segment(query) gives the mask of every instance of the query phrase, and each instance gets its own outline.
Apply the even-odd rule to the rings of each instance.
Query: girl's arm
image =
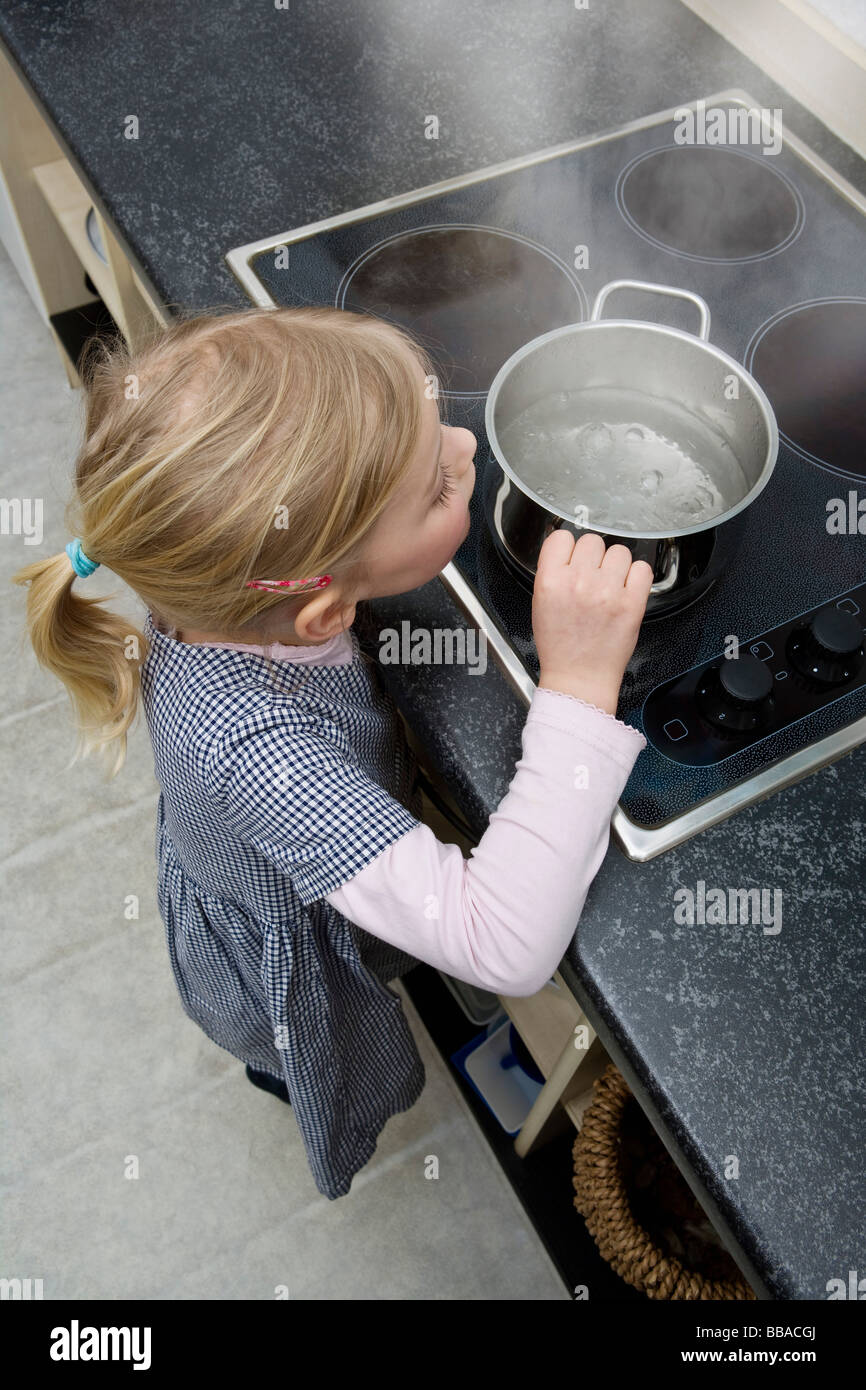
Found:
[[[541,687],[535,691],[522,734],[522,753],[508,791],[467,861],[458,846],[439,842],[429,827],[421,823],[397,840],[346,883],[326,895],[326,900],[359,927],[458,979],[495,993],[519,997],[535,994],[556,970],[575,932],[589,888],[603,861],[609,842],[610,818],[646,738],[636,729],[578,698]]]

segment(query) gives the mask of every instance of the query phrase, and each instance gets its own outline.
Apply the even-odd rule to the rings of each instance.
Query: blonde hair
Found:
[[[336,571],[351,587],[367,575],[360,554],[371,528],[399,488],[421,436],[423,396],[411,360],[433,378],[432,360],[407,332],[378,318],[327,307],[220,310],[179,318],[132,353],[122,340],[90,339],[79,367],[85,394],[85,436],[75,464],[75,492],[65,515],[70,537],[78,535],[85,556],[108,567],[128,584],[155,616],[181,629],[236,634],[278,604],[283,612],[295,612],[306,599],[244,587],[253,578],[301,578]],[[28,585],[26,615],[29,638],[39,663],[61,679],[71,698],[79,739],[72,763],[97,751],[106,755],[109,778],[121,771],[140,702],[140,669],[150,649],[146,637],[97,599],[80,596],[66,551],[19,569],[11,582]]]

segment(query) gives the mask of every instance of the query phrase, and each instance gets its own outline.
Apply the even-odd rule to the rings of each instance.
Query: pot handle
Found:
[[[667,543],[667,548],[665,556],[664,573],[662,579],[652,585],[650,591],[650,595],[661,595],[670,591],[676,586],[679,575],[680,549],[676,540],[670,539]]]
[[[698,337],[704,341],[708,341],[710,325],[710,310],[705,301],[697,294],[670,286],[628,279],[610,281],[597,294],[590,317],[590,322],[596,321],[600,318],[602,306],[610,293],[617,288],[632,288],[688,300],[695,304],[700,314],[700,324]]]

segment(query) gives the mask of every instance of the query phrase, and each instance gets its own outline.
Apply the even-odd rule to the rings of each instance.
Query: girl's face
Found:
[[[422,437],[404,483],[370,533],[365,554],[372,576],[363,597],[379,597],[407,592],[432,580],[451,560],[470,529],[469,504],[475,481],[474,455],[477,447],[474,434],[465,428],[441,424],[438,402],[424,395],[426,380],[420,365],[416,364],[423,405]]]

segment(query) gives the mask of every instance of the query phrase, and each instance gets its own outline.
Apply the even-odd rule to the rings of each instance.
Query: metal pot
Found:
[[[588,322],[563,326],[534,339],[515,352],[497,372],[487,397],[485,423],[492,456],[500,467],[489,480],[485,496],[487,519],[500,550],[520,578],[532,587],[541,545],[553,529],[566,528],[577,538],[587,530],[601,534],[607,543],[625,543],[636,558],[650,562],[655,575],[645,615],[660,616],[693,601],[711,585],[740,544],[745,511],[769,482],[778,454],[778,429],[773,410],[763,390],[739,362],[708,342],[710,315],[706,301],[687,290],[632,280],[614,280],[599,290]],[[529,407],[557,393],[580,391],[580,404],[574,406],[574,429],[603,421],[624,428],[627,422],[651,418],[652,438],[662,437],[698,461],[711,481],[720,510],[690,525],[670,524],[662,503],[657,510],[664,524],[658,529],[643,529],[643,523],[620,524],[603,509],[574,502],[576,487],[591,485],[595,465],[580,457],[578,484],[566,479],[563,464],[552,456],[549,468],[535,460],[530,483],[527,460],[509,453],[501,441],[509,426]],[[626,319],[598,321],[606,298],[616,288],[638,289],[691,301],[700,311],[699,335],[653,323]],[[627,510],[638,514],[643,500],[636,495]],[[593,510],[605,521],[593,525]]]

